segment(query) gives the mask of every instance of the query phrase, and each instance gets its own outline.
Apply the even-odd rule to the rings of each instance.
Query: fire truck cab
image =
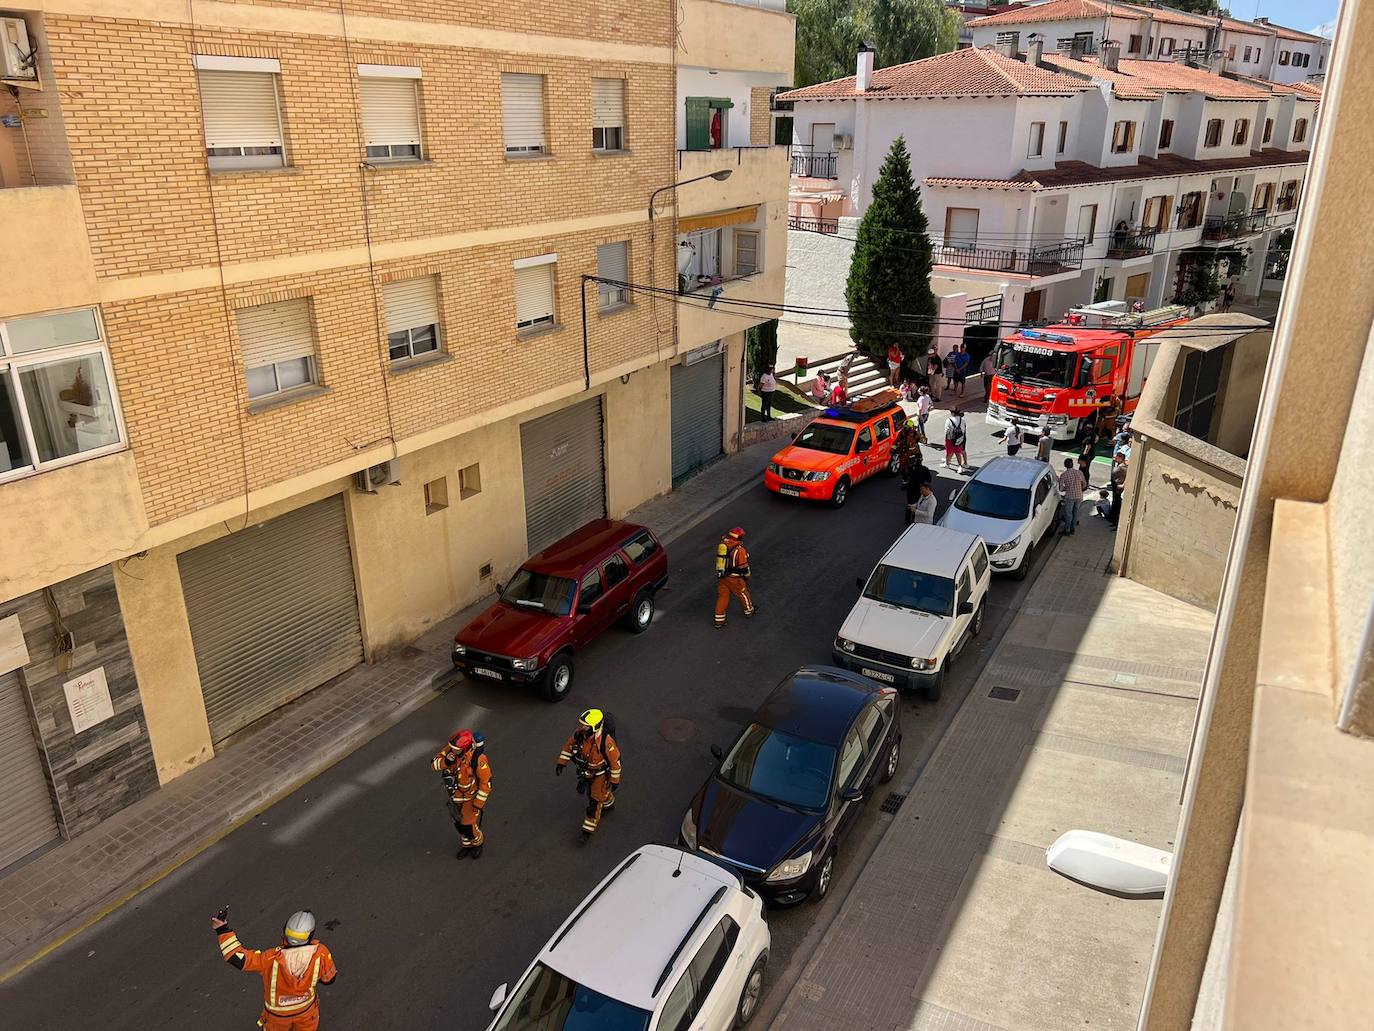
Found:
[[[1159,346],[1149,338],[1161,331],[1188,321],[1188,309],[1178,304],[1140,313],[1125,312],[1122,302],[1108,302],[1071,310],[1064,322],[1042,328],[1020,330],[998,343],[994,358],[995,372],[988,393],[986,420],[989,425],[1008,426],[1015,424],[1034,433],[1048,432],[1057,441],[1076,439],[1083,427],[1090,424],[1114,394],[1122,398],[1125,413],[1135,408]]]

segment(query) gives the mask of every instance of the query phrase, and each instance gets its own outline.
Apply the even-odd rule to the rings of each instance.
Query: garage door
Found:
[[[363,661],[363,654],[350,548],[342,496],[335,496],[181,554],[178,560],[196,658],[213,741],[220,741],[253,721]]]
[[[598,397],[521,425],[521,441],[527,529],[528,554],[534,554],[590,521],[606,516],[602,400]]]
[[[0,870],[60,837],[51,796],[17,672],[0,675],[0,784],[5,787],[0,793]]]
[[[717,355],[690,365],[679,365],[671,368],[671,406],[672,474],[675,484],[720,455],[723,450],[724,378],[724,355]]]

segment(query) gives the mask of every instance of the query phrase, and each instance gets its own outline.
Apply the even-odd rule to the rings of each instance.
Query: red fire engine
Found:
[[[1108,302],[1071,310],[1065,322],[1040,329],[1024,329],[999,342],[994,356],[995,373],[989,390],[986,423],[1003,426],[1014,424],[1039,434],[1044,427],[1055,440],[1072,440],[1114,394],[1123,397],[1125,413],[1135,408],[1160,344],[1149,337],[1188,320],[1188,309],[1178,304],[1140,313],[1123,313],[1121,302]]]

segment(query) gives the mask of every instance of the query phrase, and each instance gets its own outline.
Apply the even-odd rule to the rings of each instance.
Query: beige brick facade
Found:
[[[771,96],[773,91],[767,87],[753,87],[751,91],[750,116],[750,142],[752,146],[768,146],[772,144]]]

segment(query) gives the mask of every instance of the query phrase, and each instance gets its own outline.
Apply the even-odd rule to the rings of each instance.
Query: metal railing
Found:
[[[1065,239],[1038,245],[1031,244],[996,246],[979,245],[976,241],[969,243],[935,241],[932,246],[932,262],[937,264],[973,270],[1041,276],[1081,268],[1084,246],[1083,239]]]
[[[816,152],[794,149],[791,158],[791,176],[833,180],[837,179],[837,154],[833,152]]]
[[[837,234],[838,229],[838,219],[814,218],[808,218],[796,216],[788,216],[788,228],[792,229],[829,235]]]
[[[1265,229],[1269,216],[1268,210],[1258,210],[1246,214],[1224,217],[1210,217],[1204,222],[1203,239],[1214,241],[1231,239],[1260,232]]]
[[[1138,257],[1153,253],[1158,230],[1154,228],[1131,227],[1115,229],[1108,235],[1106,257],[1110,259],[1120,259]]]
[[[999,322],[1002,314],[1002,297],[998,295],[990,295],[966,302],[964,320],[966,324],[974,324],[986,322]]]
[[[702,154],[716,155],[715,160],[729,163],[733,158],[733,164],[737,167],[742,167],[746,160],[753,160],[752,155],[764,155],[777,149],[777,145],[748,145],[750,146],[712,147],[692,149],[678,149],[677,154],[677,164],[680,172],[684,167],[685,155]]]

